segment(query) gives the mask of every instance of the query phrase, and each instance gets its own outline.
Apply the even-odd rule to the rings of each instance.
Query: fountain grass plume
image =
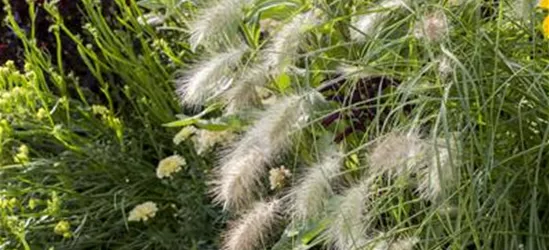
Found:
[[[324,152],[319,161],[312,165],[302,176],[297,185],[293,187],[289,194],[292,201],[292,214],[295,220],[301,221],[314,218],[318,218],[325,211],[326,203],[333,194],[332,183],[334,179],[340,172],[343,164],[344,156],[335,146],[331,146]]]
[[[224,152],[220,158],[215,177],[213,191],[217,203],[222,204],[225,209],[232,209],[239,210],[246,207],[256,198],[256,194],[261,190],[261,179],[267,176],[268,166],[282,154],[286,152],[291,144],[292,135],[303,128],[307,121],[312,107],[312,101],[306,96],[294,95],[284,97],[260,114],[261,118],[254,123],[241,138]]]
[[[231,71],[238,67],[242,58],[247,49],[246,45],[241,47],[232,49],[222,53],[214,54],[209,58],[197,64],[191,69],[184,74],[185,75],[177,80],[178,92],[181,101],[184,106],[197,107],[202,105],[213,95],[220,90],[226,89],[231,82],[233,78]]]
[[[246,250],[265,249],[269,237],[279,218],[280,200],[272,200],[274,201],[267,202],[263,201],[255,203],[252,209],[242,215],[241,218],[231,224],[229,229],[223,236],[222,250]]]

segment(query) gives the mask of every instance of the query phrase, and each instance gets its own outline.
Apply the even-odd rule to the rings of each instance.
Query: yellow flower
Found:
[[[549,10],[549,0],[540,0],[538,4],[538,7]]]
[[[37,112],[36,116],[38,120],[42,120],[43,119],[47,116],[48,116],[48,111],[47,111],[43,108],[39,108],[39,110]]]
[[[549,38],[549,15],[544,19],[542,29],[543,27],[543,33],[546,38]]]
[[[171,177],[174,173],[181,171],[181,166],[185,166],[186,162],[184,158],[178,155],[174,155],[164,159],[159,162],[156,172],[157,177],[160,179],[167,177]]]
[[[34,198],[31,198],[28,202],[28,207],[32,210],[37,207],[37,206],[39,202],[39,200]]]
[[[66,238],[67,238],[71,237],[70,228],[70,224],[68,221],[62,220],[63,221],[59,221],[54,228],[54,233],[60,235],[61,235]]]
[[[128,217],[128,221],[142,221],[144,222],[151,218],[155,217],[155,215],[158,210],[157,205],[153,202],[149,201],[138,205],[131,210]]]
[[[27,146],[23,144],[18,148],[18,152],[14,157],[14,161],[17,163],[27,163],[29,160],[29,150]]]

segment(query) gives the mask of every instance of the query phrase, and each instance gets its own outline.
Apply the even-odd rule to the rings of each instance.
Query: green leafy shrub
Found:
[[[183,64],[180,55],[171,54],[181,43],[167,45],[162,39],[176,39],[174,35],[164,34],[163,38],[150,26],[139,23],[140,11],[134,1],[115,1],[119,13],[115,21],[106,19],[114,17],[103,14],[101,5],[95,1],[82,1],[81,5],[87,33],[73,33],[68,20],[59,11],[55,2],[46,2],[38,7],[36,1],[29,1],[29,17],[33,21],[37,10],[47,11],[48,20],[52,20],[51,32],[56,40],[54,51],[40,47],[33,32],[36,23],[31,22],[29,29],[22,27],[5,1],[6,22],[20,41],[24,54],[25,70],[18,70],[12,61],[0,69],[0,118],[1,122],[0,145],[0,214],[0,249],[87,249],[92,248],[121,249],[178,249],[209,249],[213,245],[218,214],[217,209],[210,205],[206,193],[206,177],[209,173],[211,164],[207,156],[198,156],[191,142],[174,144],[172,138],[176,131],[162,127],[163,123],[174,120],[179,108],[173,90],[171,78],[177,66]],[[172,174],[172,178],[159,178],[156,173],[157,166],[166,158],[173,155],[181,155],[186,161],[179,172]],[[70,70],[63,62],[69,57],[79,57],[99,85],[99,90],[85,84],[83,76]],[[157,210],[153,218],[143,222],[130,220],[130,215],[137,205],[153,201]],[[75,46],[77,55],[60,53],[65,46]]]

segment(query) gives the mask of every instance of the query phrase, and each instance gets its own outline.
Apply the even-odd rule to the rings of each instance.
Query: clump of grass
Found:
[[[467,1],[457,5],[455,1],[373,1],[365,7],[337,1],[329,4],[318,3],[317,7],[328,17],[323,23],[309,29],[300,29],[302,18],[313,8],[309,5],[295,6],[274,5],[279,9],[251,8],[250,12],[241,14],[241,36],[260,55],[274,51],[292,51],[270,61],[271,68],[263,68],[267,73],[274,72],[263,85],[282,99],[311,88],[317,88],[329,104],[327,110],[312,112],[306,126],[293,119],[287,119],[288,124],[299,124],[301,136],[291,138],[293,147],[278,158],[263,159],[260,165],[273,164],[289,166],[295,174],[304,166],[331,155],[317,148],[326,140],[333,140],[341,149],[341,169],[333,168],[328,177],[338,176],[338,183],[323,181],[313,193],[318,195],[318,200],[301,204],[299,200],[286,198],[288,190],[307,192],[301,186],[319,179],[320,174],[301,175],[286,189],[267,191],[254,189],[254,195],[245,195],[247,202],[277,197],[288,207],[299,205],[304,209],[287,211],[286,231],[272,249],[308,247],[350,249],[374,248],[379,249],[431,249],[438,248],[545,249],[547,245],[545,230],[547,196],[543,184],[548,177],[543,166],[547,154],[545,146],[547,115],[544,111],[546,99],[543,51],[548,49],[542,31],[536,28],[543,20],[541,10],[536,10],[529,20],[517,15],[505,1]],[[235,165],[232,171],[234,183],[244,180],[251,164]],[[267,181],[267,171],[256,171],[250,187],[257,187]],[[347,65],[365,73],[353,77],[340,74],[340,65]],[[276,29],[256,27],[271,18],[285,24]],[[246,136],[257,128],[257,123],[239,125]],[[232,162],[244,162],[250,154],[231,156]],[[249,36],[258,30],[270,30],[262,36]],[[344,220],[346,214],[353,214],[356,221]],[[246,121],[250,120],[245,113],[235,113]],[[383,83],[383,79],[393,79],[389,86]],[[260,64],[261,60],[251,60],[252,64]]]

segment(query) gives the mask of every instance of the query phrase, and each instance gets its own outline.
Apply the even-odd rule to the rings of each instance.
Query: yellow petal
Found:
[[[538,6],[539,7],[544,9],[548,9],[549,11],[549,0],[540,0]]]
[[[543,33],[546,38],[549,38],[549,16],[548,16],[544,19],[542,29],[543,29]]]

